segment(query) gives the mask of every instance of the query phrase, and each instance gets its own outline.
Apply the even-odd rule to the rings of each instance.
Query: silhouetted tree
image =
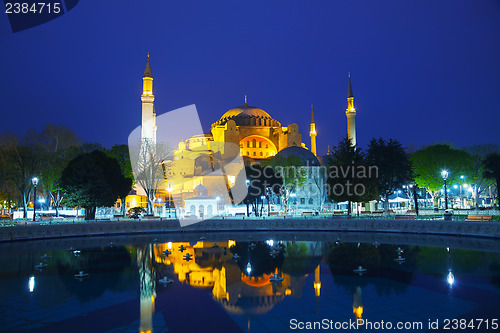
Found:
[[[493,179],[496,183],[497,199],[497,208],[500,208],[498,205],[500,202],[500,193],[499,189],[500,183],[500,153],[492,153],[487,155],[484,161],[484,177],[489,179]]]
[[[396,140],[390,139],[387,141],[381,138],[377,139],[373,138],[369,144],[367,154],[367,163],[373,166],[377,166],[378,170],[377,185],[378,195],[384,199],[384,210],[386,213],[388,209],[389,197],[399,188],[408,184],[411,180],[411,172],[412,174],[411,164],[405,151],[401,144]]]
[[[104,152],[97,150],[91,153],[86,153],[81,155],[70,161],[62,173],[61,182],[62,186],[66,189],[67,193],[64,200],[68,205],[85,207],[86,211],[85,219],[95,219],[96,207],[103,206],[112,206],[118,197],[122,194],[123,188],[131,188],[131,180],[122,175],[118,162],[114,159],[107,156]]]
[[[351,215],[351,202],[366,202],[375,199],[377,194],[376,187],[376,175],[371,172],[376,172],[376,168],[370,168],[366,161],[365,155],[360,148],[357,148],[351,144],[351,140],[345,136],[333,150],[332,154],[328,162],[328,177],[327,181],[328,187],[328,195],[330,199],[335,202],[341,202],[348,201],[348,215]]]

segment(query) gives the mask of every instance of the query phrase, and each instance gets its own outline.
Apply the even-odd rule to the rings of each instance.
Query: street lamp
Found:
[[[268,207],[268,218],[270,215],[270,197],[271,187],[267,187],[266,190],[267,199]]]
[[[248,196],[249,194],[250,180],[248,179],[247,178],[245,184],[246,182],[247,192],[247,197],[245,201],[246,201],[247,215],[248,218],[249,216],[249,207]]]
[[[447,195],[447,183],[446,181],[448,177],[448,171],[444,170],[442,170],[441,175],[444,181],[444,185],[445,201],[445,210],[449,209],[448,208]]]
[[[168,183],[167,189],[166,189],[168,193],[168,204],[169,218],[171,218],[171,193],[173,189],[172,184],[170,183]]]
[[[37,177],[33,177],[31,181],[32,181],[32,185],[34,186],[34,191],[33,208],[34,208],[33,215],[33,221],[36,221],[36,191],[39,180]]]

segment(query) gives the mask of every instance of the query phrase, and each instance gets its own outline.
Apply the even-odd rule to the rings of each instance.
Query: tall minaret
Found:
[[[356,111],[354,105],[354,101],[351,84],[350,74],[349,72],[348,85],[348,95],[347,99],[348,105],[346,110],[347,122],[347,128],[348,138],[351,139],[352,146],[356,146],[356,132],[355,121]]]
[[[155,144],[156,142],[156,126],[153,89],[153,80],[149,57],[149,52],[146,66],[143,77],[143,92],[141,96],[142,106],[142,139],[150,141],[150,143]]]
[[[317,156],[316,149],[316,139],[317,133],[315,129],[315,124],[313,110],[313,105],[311,105],[311,119],[310,128],[311,146],[311,152],[316,156]]]

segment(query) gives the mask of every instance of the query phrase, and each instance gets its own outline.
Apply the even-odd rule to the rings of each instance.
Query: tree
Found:
[[[299,188],[305,184],[307,175],[307,169],[303,165],[301,158],[291,155],[285,158],[279,155],[278,155],[262,164],[270,167],[275,171],[275,176],[280,178],[282,183],[279,189],[279,194],[281,198],[284,213],[288,213],[288,205],[291,195]]]
[[[0,139],[0,158],[2,162],[2,166],[6,172],[5,177],[11,181],[19,191],[23,207],[23,217],[27,218],[27,209],[32,187],[31,179],[34,177],[39,175],[41,160],[40,151],[35,147],[24,140],[20,140],[17,135],[7,132]]]
[[[452,149],[449,145],[441,144],[436,144],[421,149],[416,152],[409,158],[413,165],[414,174],[414,178],[417,185],[422,188],[426,188],[433,200],[434,208],[437,209],[439,197],[441,197],[440,190],[443,187],[444,181],[441,175],[441,170],[447,170],[449,174],[447,181],[450,184],[458,181],[461,175],[465,174],[467,170],[471,170],[473,161],[472,156],[463,150],[459,149]]]
[[[397,189],[409,183],[411,179],[411,164],[407,155],[401,144],[396,140],[390,139],[387,141],[381,138],[377,139],[373,138],[369,144],[367,154],[367,163],[372,166],[377,166],[378,170],[377,185],[379,196],[384,199],[384,210],[386,214],[388,210],[389,196],[393,194]]]
[[[328,177],[327,181],[329,198],[335,202],[341,202],[348,201],[348,215],[351,215],[351,202],[366,202],[376,198],[376,179],[372,172],[376,172],[376,168],[367,165],[364,154],[361,149],[353,146],[349,137],[344,137],[335,148],[333,146],[333,152],[328,162]]]
[[[148,203],[147,213],[152,216],[153,212],[154,202],[157,191],[161,188],[165,188],[165,183],[166,175],[169,174],[170,164],[173,158],[173,150],[165,144],[159,143],[155,143],[148,139],[144,139],[139,143],[129,147],[133,170],[134,170],[135,180],[144,191],[146,195]]]
[[[133,187],[134,179],[128,145],[121,145],[115,145],[106,151],[106,153],[108,156],[117,160],[121,170],[123,176],[130,179]],[[120,191],[119,196],[121,203],[121,213],[124,217],[126,213],[126,208],[125,204],[126,196],[131,192],[131,186],[125,187]]]
[[[87,220],[95,219],[96,208],[100,206],[112,206],[120,195],[123,188],[131,186],[131,180],[122,175],[118,162],[114,159],[107,156],[104,152],[96,150],[91,153],[86,153],[82,154],[70,161],[62,173],[61,183],[67,192],[64,202],[72,206],[80,206],[86,209],[85,218]]]
[[[500,204],[500,153],[492,153],[488,154],[484,160],[484,176],[485,178],[494,180],[496,184],[497,197],[497,208],[499,208],[498,204]]]
[[[52,153],[60,151],[68,148],[74,146],[80,146],[82,141],[77,134],[67,127],[60,124],[46,124],[41,132],[37,132],[33,129],[29,130],[26,136],[27,141],[32,143],[41,149],[47,152]]]
[[[494,183],[494,180],[485,177],[485,172],[484,163],[485,159],[489,154],[500,151],[499,146],[492,144],[485,144],[481,145],[475,145],[468,147],[466,147],[463,149],[471,155],[473,160],[472,164],[472,168],[463,175],[465,179],[460,179],[461,184],[468,182],[471,184],[473,191],[473,196],[475,200],[475,206],[478,207],[479,203],[479,197],[483,191]]]
[[[248,206],[252,205],[255,216],[262,215],[262,212],[264,203],[263,196],[269,200],[269,195],[273,193],[280,194],[282,183],[281,178],[277,175],[275,170],[268,166],[263,167],[255,164],[245,167],[245,173],[241,172],[238,176],[238,182],[242,183],[240,179],[244,174],[246,176],[248,191],[247,195],[243,201],[247,206],[247,216],[248,214]],[[259,204],[260,206],[260,214],[259,211]]]

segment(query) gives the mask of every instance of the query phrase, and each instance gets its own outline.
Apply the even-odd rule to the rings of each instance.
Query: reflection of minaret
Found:
[[[315,294],[318,298],[320,295],[321,284],[320,277],[320,266],[319,263],[315,270],[315,280],[314,284]]]
[[[354,298],[353,303],[353,312],[358,320],[362,318],[363,311],[362,292],[361,287],[357,286],[354,293],[353,298]]]
[[[316,306],[317,314],[319,314],[319,299],[321,287],[320,272],[320,265],[319,263],[315,270],[315,276],[314,287],[316,298]]]
[[[139,271],[140,285],[140,333],[151,333],[153,328],[152,323],[152,319],[154,311],[156,293],[155,290],[155,280],[153,268],[153,262],[152,245],[148,245],[137,249],[137,259]]]
[[[348,85],[348,99],[347,97],[348,105],[346,110],[347,122],[347,131],[348,137],[351,141],[351,145],[356,146],[356,134],[355,121],[356,111],[354,105],[352,89],[351,84],[350,74],[349,72]]]
[[[311,146],[311,152],[316,156],[317,156],[316,149],[316,139],[317,133],[315,128],[315,124],[313,110],[313,105],[311,105],[311,119],[310,128]]]
[[[156,142],[156,122],[155,117],[156,117],[154,105],[153,84],[153,80],[149,57],[149,53],[145,70],[143,77],[143,92],[141,96],[142,106],[142,132],[141,137],[143,140],[147,140],[154,145]]]

